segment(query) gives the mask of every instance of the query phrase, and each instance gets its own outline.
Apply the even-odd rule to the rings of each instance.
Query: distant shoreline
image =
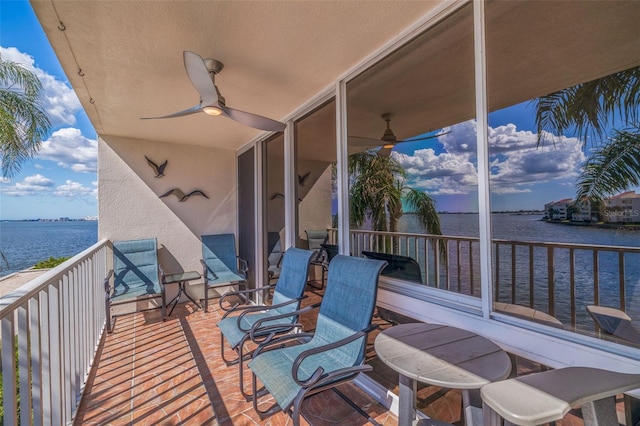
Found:
[[[640,231],[640,223],[635,222],[633,223],[616,223],[594,222],[596,223],[579,222],[564,220],[557,220],[541,219],[542,221],[553,224],[557,224],[569,226],[577,226],[598,228],[603,229],[626,230],[636,231]]]
[[[69,218],[47,219],[40,219],[42,218],[36,219],[1,219],[0,222],[63,222],[86,221],[98,221],[97,217],[95,218],[85,218],[73,219]]]

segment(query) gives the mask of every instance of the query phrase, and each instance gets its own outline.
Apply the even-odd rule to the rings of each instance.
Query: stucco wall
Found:
[[[201,254],[200,236],[206,234],[236,232],[236,179],[237,171],[235,151],[194,146],[160,143],[107,136],[99,140],[99,196],[99,238],[106,238],[112,241],[157,237],[160,263],[167,273],[194,270],[201,272],[200,260]],[[181,203],[174,195],[163,198],[158,197],[173,188],[179,188],[186,194],[198,188],[210,197],[193,196]],[[158,164],[168,160],[164,177],[156,178],[153,169],[147,163],[145,155]],[[167,289],[168,301],[176,294],[176,285]],[[195,295],[203,290],[194,287]]]

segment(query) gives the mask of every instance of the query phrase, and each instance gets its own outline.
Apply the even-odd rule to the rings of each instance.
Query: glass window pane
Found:
[[[475,130],[475,97],[472,6],[468,4],[347,84],[347,96],[350,168],[351,245],[354,255],[383,258],[390,263],[382,275],[402,280],[409,285],[423,285],[480,297],[479,262],[476,137]]]
[[[279,277],[283,250],[285,218],[284,187],[284,134],[280,134],[265,142],[265,152],[266,160],[264,164],[265,174],[266,201],[265,205],[266,225],[266,234],[267,272],[269,281],[273,283]]]
[[[640,241],[635,230],[640,223],[640,197],[636,180],[628,177],[640,175],[639,153],[640,53],[640,2],[502,2],[487,3],[487,51],[492,220],[494,247],[494,267],[495,309],[534,321],[543,320],[576,332],[624,341],[599,329],[586,308],[591,305],[600,305],[625,311],[635,324],[640,324],[640,311],[636,289],[640,279]]]
[[[337,157],[336,150],[335,101],[331,100],[295,123],[296,164],[297,182],[297,221],[298,235],[297,246],[317,251],[312,260],[310,284],[321,289],[326,279],[326,274],[330,257],[337,251],[337,204],[335,178],[335,164]]]

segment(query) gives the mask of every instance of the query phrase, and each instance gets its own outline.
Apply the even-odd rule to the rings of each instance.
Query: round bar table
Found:
[[[508,377],[512,367],[511,361],[507,353],[494,343],[487,339],[465,330],[448,326],[423,323],[410,323],[394,326],[385,330],[376,337],[375,349],[379,358],[388,366],[399,373],[399,426],[411,426],[416,418],[415,402],[417,381],[445,388],[462,389],[466,425],[481,424],[482,419],[481,402],[479,390],[482,386]]]

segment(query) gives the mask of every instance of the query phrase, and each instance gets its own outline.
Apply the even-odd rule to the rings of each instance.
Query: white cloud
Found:
[[[96,196],[97,192],[96,188],[90,188],[85,186],[78,182],[75,182],[70,180],[66,180],[66,183],[57,187],[53,194],[53,195],[62,197],[71,198],[75,198],[89,196]]]
[[[533,185],[544,182],[573,179],[577,176],[580,166],[586,158],[582,149],[582,142],[576,138],[554,137],[555,143],[538,146],[537,134],[527,131],[518,130],[513,123],[493,128],[489,127],[488,132],[492,193],[499,194],[530,193]],[[438,153],[432,148],[417,150],[411,155],[391,153],[407,172],[407,184],[412,187],[424,190],[431,195],[458,194],[468,194],[477,189],[476,122],[472,120],[443,129],[445,133],[436,138],[445,151]]]
[[[0,46],[0,54],[3,59],[22,64],[27,68],[34,72],[41,82],[43,87],[42,97],[42,101],[44,109],[47,113],[53,127],[54,128],[64,125],[73,125],[77,122],[75,115],[82,107],[73,89],[64,82],[49,74],[36,66],[33,57],[20,51],[13,47],[7,48]]]
[[[13,196],[25,196],[36,195],[50,192],[55,185],[52,180],[39,174],[25,177],[21,182],[17,182],[12,185],[9,179],[0,181],[0,193],[4,195]]]
[[[66,180],[65,184],[56,186],[54,181],[40,174],[36,174],[24,178],[22,181],[12,184],[10,179],[0,179],[0,194],[8,196],[14,196],[18,197],[29,196],[54,196],[75,199],[97,198],[97,181],[92,181],[90,187],[85,186],[81,183],[70,180]]]
[[[43,142],[37,156],[38,159],[55,161],[61,167],[70,169],[76,172],[97,173],[97,140],[85,138],[79,129],[73,128],[64,128],[54,132],[49,139]]]

